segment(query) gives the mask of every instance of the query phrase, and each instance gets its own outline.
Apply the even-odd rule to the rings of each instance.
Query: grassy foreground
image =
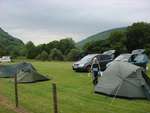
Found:
[[[39,72],[43,74],[53,78],[54,79],[46,82],[43,82],[31,84],[19,84],[19,90],[20,104],[29,111],[33,112],[34,113],[53,113],[52,96],[51,84],[52,82],[56,82],[57,83],[59,102],[59,113],[150,113],[150,102],[146,100],[135,100],[119,99],[115,99],[112,104],[112,100],[113,98],[101,95],[95,94],[93,92],[93,87],[91,81],[91,77],[89,77],[87,73],[77,73],[73,71],[72,71],[71,67],[72,63],[70,62],[46,62],[34,61],[30,61],[36,68]],[[11,79],[0,79],[0,94],[4,95],[10,99],[10,101],[14,102],[14,87],[13,83]],[[2,110],[0,106],[0,113],[12,113],[14,112],[7,111],[3,112],[3,108]],[[150,71],[149,74],[150,76]]]
[[[10,110],[3,106],[0,106],[0,113],[16,113],[14,112],[11,110]]]

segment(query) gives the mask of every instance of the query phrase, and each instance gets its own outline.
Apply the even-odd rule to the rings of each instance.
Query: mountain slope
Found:
[[[85,43],[86,44],[88,42],[94,41],[107,39],[112,32],[119,31],[126,31],[126,27],[121,27],[123,28],[117,28],[109,30],[102,32],[96,34],[86,38],[87,39],[85,39],[81,41],[76,44],[77,47],[83,47]]]
[[[9,53],[15,51],[13,50],[17,51],[24,46],[24,44],[20,39],[14,38],[14,37],[10,35],[1,28],[0,29],[0,50],[5,51],[5,53]]]

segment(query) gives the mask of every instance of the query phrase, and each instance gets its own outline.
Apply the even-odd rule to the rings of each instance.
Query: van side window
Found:
[[[109,55],[102,55],[101,58],[101,60],[110,60],[111,58],[111,56]]]

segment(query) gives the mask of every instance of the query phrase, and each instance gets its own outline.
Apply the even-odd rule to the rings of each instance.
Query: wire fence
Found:
[[[82,99],[83,103],[89,105],[94,105],[99,106],[98,111],[91,110],[94,112],[92,113],[100,113],[98,112],[107,113],[117,113],[118,110],[118,113],[133,113],[138,111],[138,113],[150,113],[150,110],[143,108],[150,107],[150,103],[148,101],[142,100],[130,100],[113,98],[101,95],[95,94],[91,89],[91,92],[87,92],[87,91],[84,92],[81,90],[85,90],[85,87],[81,86],[80,87],[78,91],[75,87],[73,88],[72,89],[72,85],[65,85],[59,84],[57,85],[58,99],[58,103],[59,113],[66,113],[67,108],[68,108],[72,105],[66,105],[73,102],[70,102],[64,103],[64,95],[68,95],[68,97],[65,96],[65,98],[73,98]],[[53,113],[52,91],[52,89],[51,82],[49,82],[47,83],[33,84],[26,84],[24,85],[20,84],[18,85],[19,103],[20,104],[23,106],[24,106],[30,110],[34,113]],[[9,83],[8,81],[10,87],[7,89],[6,90],[11,91],[9,92],[4,92],[2,93],[7,95],[5,96],[11,96],[10,99],[14,101],[14,93],[12,93],[14,87],[14,83],[9,81]],[[81,106],[77,103],[73,103],[78,107],[75,109],[80,109]],[[92,95],[92,97],[88,98],[87,99],[87,95]],[[65,109],[61,106],[65,106],[62,104],[66,104]],[[34,109],[33,110],[31,106],[34,105]],[[89,82],[85,84],[89,84],[91,82]],[[72,93],[74,97],[71,97]],[[69,101],[71,99],[69,99],[65,101]],[[84,111],[82,108],[82,112],[84,113]],[[30,91],[33,89],[34,89],[34,91]],[[96,98],[92,98],[95,96],[96,96]],[[85,108],[85,113],[86,113],[86,109]],[[38,109],[35,110],[35,107],[36,108]],[[29,88],[32,87],[31,89]],[[3,90],[4,90],[4,89],[0,89]],[[79,92],[80,91],[81,91],[83,92]],[[85,102],[88,101],[87,103]],[[38,88],[39,86],[39,90]]]

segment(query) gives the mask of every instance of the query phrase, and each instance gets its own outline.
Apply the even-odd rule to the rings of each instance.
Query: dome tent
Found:
[[[38,73],[34,67],[33,68],[32,64],[24,62],[18,64],[4,65],[0,66],[0,77],[9,78],[11,78],[15,76],[16,75],[17,75],[17,79],[18,83],[28,83],[33,82],[44,81],[49,80],[48,78]]]
[[[0,65],[0,78],[8,78],[13,77],[16,73],[16,71],[15,66],[17,65],[12,64],[14,65]]]
[[[22,70],[18,73],[17,74],[17,82],[20,83],[30,83],[42,81],[45,81],[50,80],[48,78],[44,76],[33,70],[28,69],[26,70]]]
[[[5,78],[9,78],[14,77],[17,73],[18,72],[21,70],[25,69],[29,69],[36,70],[32,65],[32,64],[24,62],[18,64],[4,65],[0,65],[0,78],[3,78],[1,77]]]
[[[133,98],[145,98],[150,99],[150,80],[146,75],[141,68],[132,64],[125,62],[113,62],[112,65],[111,65],[104,71],[103,76],[99,79],[98,83],[95,87],[95,92],[115,97]]]

